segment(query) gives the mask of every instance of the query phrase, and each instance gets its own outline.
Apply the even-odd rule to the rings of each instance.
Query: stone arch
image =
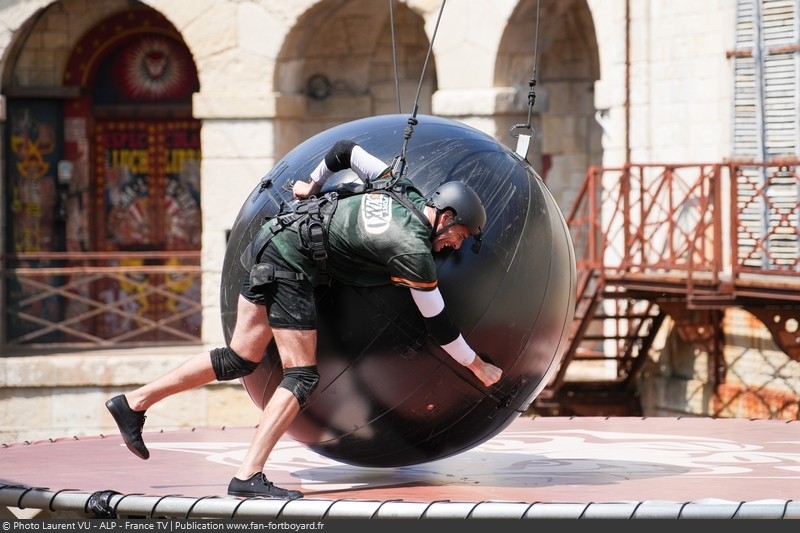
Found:
[[[534,134],[528,156],[530,162],[550,184],[556,199],[562,209],[567,210],[583,180],[586,169],[591,165],[601,163],[601,130],[595,119],[594,84],[600,77],[598,46],[592,16],[585,0],[531,0],[521,0],[510,18],[499,48],[495,74],[495,85],[515,87],[518,101],[514,108],[525,110],[509,116],[511,124],[526,124],[527,119],[529,84],[536,63],[535,103],[531,120]],[[537,6],[539,35],[537,44]]]
[[[175,53],[182,69],[186,71],[187,84],[178,92],[163,92],[159,95],[151,95],[150,102],[161,101],[166,98],[171,102],[191,102],[191,94],[199,89],[197,71],[192,57],[180,34],[168,20],[157,11],[142,4],[139,4],[125,11],[110,15],[97,23],[75,43],[65,65],[63,79],[64,85],[76,85],[82,88],[89,88],[98,81],[98,73],[103,70],[103,62],[120,46],[144,34],[153,39],[162,39],[175,49],[169,51]],[[145,103],[142,98],[138,98],[140,104]],[[139,96],[143,97],[144,93],[138,92]],[[110,59],[122,59],[116,57]]]
[[[174,26],[159,12],[142,4],[135,4],[131,8],[109,14],[89,28],[74,44],[63,71],[63,86],[78,88],[77,95],[64,101],[64,158],[72,163],[79,181],[73,185],[73,194],[87,195],[92,206],[104,205],[102,209],[82,211],[83,225],[90,233],[85,236],[76,236],[84,249],[116,250],[119,246],[147,249],[200,249],[200,230],[199,122],[192,118],[191,106],[192,96],[199,88],[197,71],[191,54]],[[114,208],[97,198],[111,170],[100,164],[103,152],[111,149],[100,143],[109,128],[148,136],[139,149],[148,151],[148,160],[139,179],[147,179],[147,190],[165,198],[142,198],[151,210],[146,218],[173,229],[162,230],[153,225],[146,236],[125,238],[115,236],[108,243],[101,228],[108,230]],[[167,191],[177,187],[192,199],[180,209],[169,208],[177,202]],[[173,173],[168,160],[180,150],[189,157]],[[127,163],[122,151],[111,150],[122,155],[119,163],[131,180],[137,172]],[[161,208],[174,210],[176,218],[161,212]],[[120,221],[127,220],[130,213],[120,214]],[[131,230],[138,231],[143,227],[139,225]]]
[[[73,46],[87,30],[109,15],[133,8],[147,6],[139,1],[113,0],[99,0],[88,3],[78,0],[59,0],[50,2],[39,2],[39,7],[20,5],[8,10],[3,21],[4,27],[12,28],[13,35],[12,44],[5,49],[4,66],[2,76],[4,91],[15,88],[40,89],[44,87],[52,88],[62,85],[62,77],[66,62],[72,51]],[[15,21],[22,21],[15,27]]]
[[[200,122],[192,118],[192,97],[199,87],[196,65],[178,30],[158,11],[138,1],[103,0],[93,3],[62,0],[38,10],[21,26],[3,75],[9,136],[3,206],[9,214],[3,251],[13,251],[44,267],[50,259],[40,253],[56,253],[65,264],[86,253],[95,254],[93,266],[123,266],[135,269],[154,265],[187,266],[186,273],[199,262],[202,229],[200,207]],[[139,319],[157,321],[168,313],[180,317],[161,331],[135,333],[137,341],[193,340],[199,336],[199,277],[193,273],[173,277],[136,273],[130,276],[108,277],[101,286],[76,273],[73,280],[80,299],[66,293],[53,300],[44,319],[56,325],[63,316],[83,316],[63,336],[46,334],[47,328],[31,329],[30,338],[40,342],[80,342],[84,333],[101,338],[114,337]],[[90,299],[103,304],[128,298],[134,303],[108,322],[83,314]],[[7,294],[7,302],[24,301],[22,290]],[[163,294],[150,293],[144,285],[168,287]],[[27,310],[19,315],[22,334],[26,326]],[[135,278],[142,283],[125,285],[126,280]]]
[[[344,3],[331,0],[323,0],[304,13],[290,32],[278,55],[274,85],[279,94],[276,121],[276,153],[279,157],[307,138],[338,124],[374,115],[400,112],[409,114],[418,88],[429,45],[422,16],[401,2],[395,3],[391,14],[386,3],[369,0],[356,0]],[[418,113],[430,113],[431,97],[436,87],[435,64],[430,58],[423,78]],[[394,28],[400,101],[398,106],[393,57],[392,18]]]
[[[15,78],[17,71],[17,65],[24,50],[31,33],[35,31],[36,27],[47,12],[47,8],[32,9],[22,17],[22,21],[18,27],[10,29],[11,37],[7,46],[3,47],[2,68],[2,72],[0,76],[2,80],[2,86],[4,90],[15,85],[19,85],[19,80]]]

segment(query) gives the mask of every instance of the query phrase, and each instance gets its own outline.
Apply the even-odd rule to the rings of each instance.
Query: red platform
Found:
[[[549,516],[584,517],[601,511],[625,518],[657,509],[658,513],[683,517],[687,512],[714,517],[730,517],[748,514],[781,518],[800,516],[800,422],[733,419],[678,418],[580,418],[520,417],[496,437],[458,456],[413,466],[382,469],[354,467],[321,456],[286,437],[278,444],[269,462],[269,478],[280,486],[305,492],[305,498],[290,503],[258,500],[266,514],[293,512],[298,516],[331,516],[334,507],[357,517],[376,517],[382,512],[475,516],[480,507],[491,515]],[[144,433],[152,457],[145,462],[129,452],[116,435],[22,443],[0,448],[0,504],[10,507],[65,509],[84,503],[88,494],[108,490],[120,493],[115,502],[121,514],[135,514],[135,509],[150,509],[150,516],[178,516],[185,510],[203,515],[258,514],[255,502],[225,496],[227,485],[244,455],[255,428],[223,428]]]

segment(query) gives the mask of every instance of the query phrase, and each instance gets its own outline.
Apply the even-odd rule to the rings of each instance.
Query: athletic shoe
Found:
[[[303,493],[299,491],[284,489],[276,486],[266,478],[262,472],[258,472],[246,480],[241,480],[235,477],[231,481],[228,488],[228,494],[232,496],[255,497],[259,497],[273,499],[284,499],[293,500],[303,497]]]
[[[143,411],[135,411],[131,409],[124,395],[118,395],[107,401],[106,406],[113,417],[118,427],[124,442],[130,451],[139,457],[145,460],[149,458],[150,454],[142,438],[142,430],[146,417]]]

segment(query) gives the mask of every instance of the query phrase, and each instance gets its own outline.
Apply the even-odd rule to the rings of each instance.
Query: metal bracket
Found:
[[[724,383],[727,367],[723,354],[723,328],[722,323],[723,311],[719,309],[688,309],[686,301],[666,301],[658,300],[657,303],[661,309],[672,317],[675,329],[682,340],[691,344],[700,350],[707,353],[709,357],[709,375],[713,377],[715,386]]]
[[[786,306],[774,305],[772,306],[747,306],[743,308],[756,316],[766,327],[770,332],[779,348],[796,361],[800,361],[800,307],[787,305]]]

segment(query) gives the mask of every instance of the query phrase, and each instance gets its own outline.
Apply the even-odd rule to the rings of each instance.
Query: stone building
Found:
[[[0,68],[3,132],[2,194],[4,295],[3,355],[0,359],[0,443],[116,431],[103,406],[104,398],[157,377],[200,349],[223,343],[219,289],[228,232],[243,202],[274,163],[302,141],[333,126],[359,118],[392,113],[411,114],[415,100],[420,111],[469,124],[514,148],[518,125],[530,126],[533,135],[527,155],[566,214],[575,202],[589,167],[617,167],[629,162],[671,164],[798,156],[798,7],[794,0],[729,0],[653,2],[649,0],[402,0],[251,0],[57,0],[4,1],[0,6]],[[129,306],[146,305],[114,285],[106,297],[105,318],[70,332],[72,340],[119,339],[113,346],[102,342],[47,344],[62,330],[51,326],[43,337],[21,325],[22,317],[37,316],[49,325],[64,323],[48,316],[47,298],[23,313],[8,274],[27,265],[56,267],[48,252],[69,252],[76,259],[106,253],[117,273],[159,258],[178,273],[196,257],[200,280],[183,288],[198,290],[196,312],[183,315],[182,327],[191,329],[189,342],[169,343],[146,337],[133,340],[119,335],[131,327],[131,317],[113,304],[122,297]],[[744,388],[767,389],[772,400],[760,406],[713,407],[706,355],[673,334],[667,322],[641,382],[644,413],[797,418],[799,363],[777,347],[763,324],[735,307],[724,312],[728,377]],[[148,429],[251,424],[257,421],[257,410],[238,384],[215,384],[162,402],[149,413]],[[777,136],[761,135],[759,113],[744,113],[749,95],[751,109],[766,101]],[[788,89],[759,96],[754,71]],[[738,60],[763,56],[784,62],[772,72],[768,61],[742,67]],[[767,37],[754,47],[755,28],[763,28]],[[166,313],[181,313],[166,302]]]

